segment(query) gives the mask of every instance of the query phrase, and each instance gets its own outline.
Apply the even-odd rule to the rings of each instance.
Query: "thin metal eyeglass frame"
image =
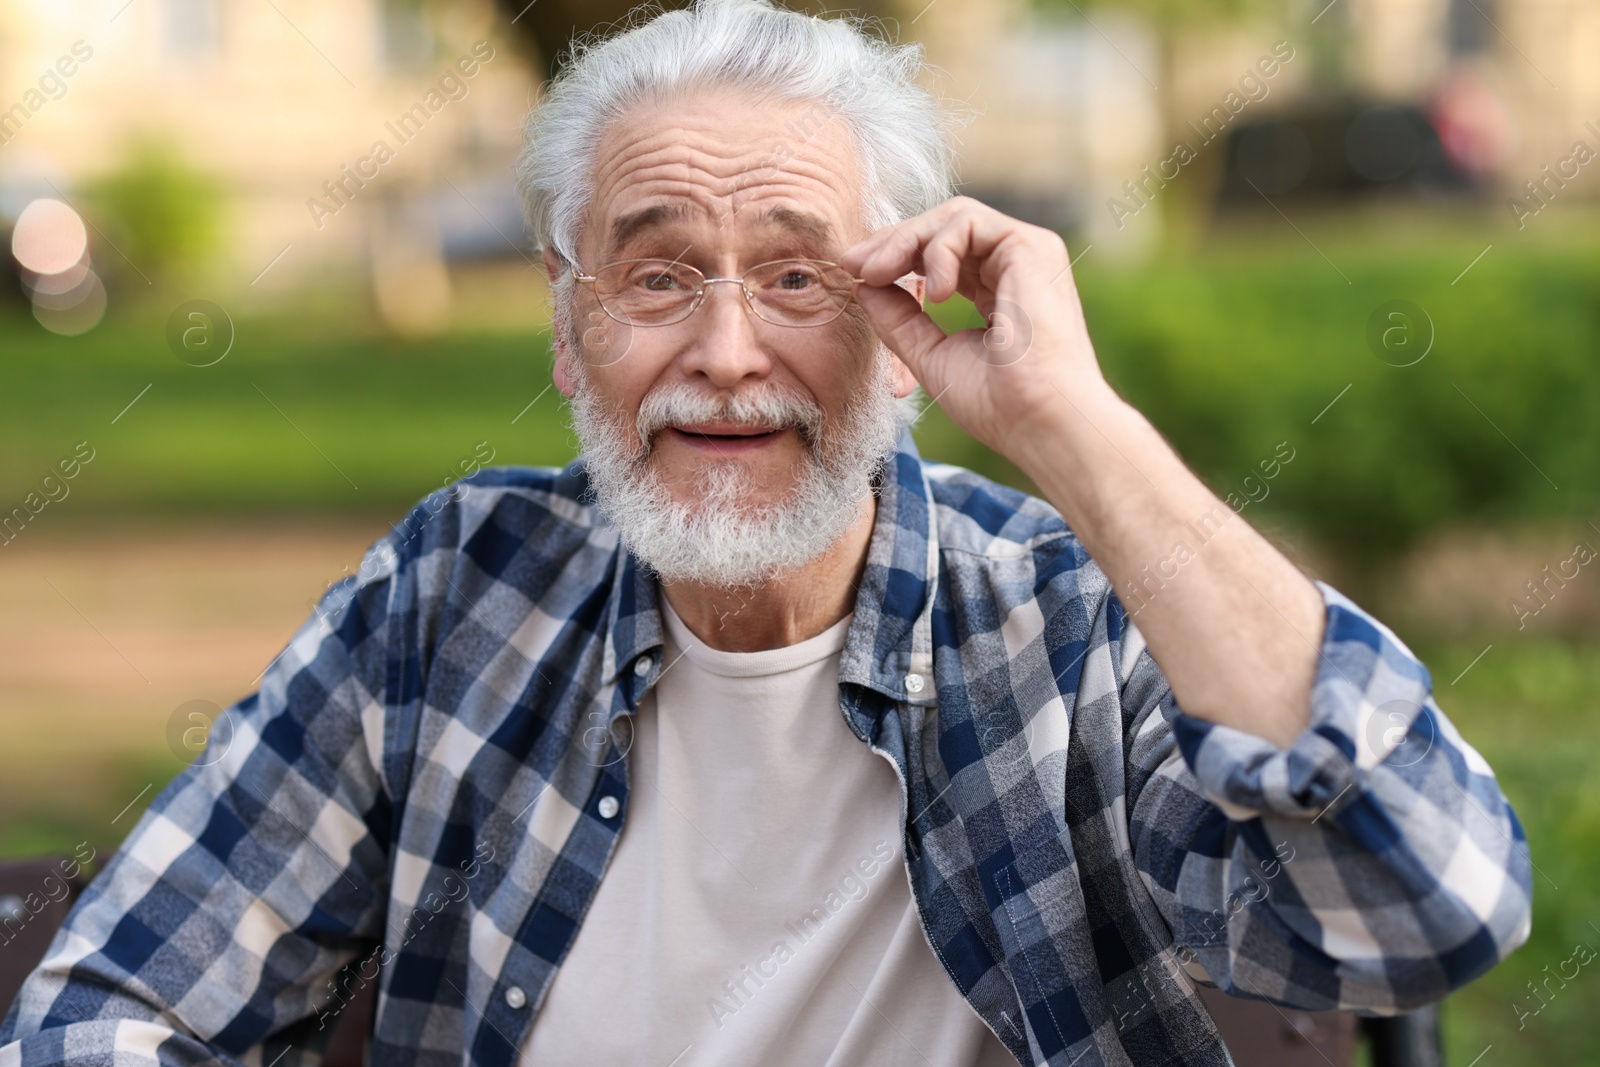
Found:
[[[769,261],[753,266],[739,278],[708,278],[696,268],[679,261],[647,257],[614,261],[598,269],[603,271],[622,264],[633,263],[659,262],[677,265],[700,276],[701,280],[687,311],[678,318],[656,323],[632,323],[612,313],[595,289],[595,298],[601,309],[608,317],[624,325],[639,328],[675,325],[690,318],[704,302],[710,284],[721,282],[735,283],[739,285],[748,310],[763,322],[788,328],[814,328],[836,321],[848,308],[853,300],[855,286],[866,280],[852,276],[849,296],[834,315],[820,322],[800,324],[775,322],[762,314],[745,280],[757,270],[778,263],[798,262],[843,269],[840,264],[830,261],[793,257]],[[571,265],[570,270],[574,281],[594,284],[598,279],[598,272],[594,275],[581,274],[576,265]]]

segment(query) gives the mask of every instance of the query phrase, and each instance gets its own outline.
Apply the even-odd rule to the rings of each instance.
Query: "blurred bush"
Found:
[[[1286,522],[1331,558],[1362,567],[1389,560],[1436,527],[1584,516],[1600,491],[1600,250],[1500,244],[1452,286],[1484,242],[1340,243],[1312,233],[1335,267],[1299,238],[1260,240],[1130,269],[1099,263],[1093,250],[1075,268],[1092,336],[1106,373],[1220,495],[1240,493],[1282,441],[1295,453],[1245,517]],[[81,486],[71,511],[401,513],[482,439],[491,441],[501,463],[561,463],[576,452],[564,405],[550,384],[548,334],[459,332],[415,343],[373,338],[354,321],[240,320],[235,351],[213,368],[188,367],[165,347],[164,307],[113,319],[83,338],[52,338],[26,319],[6,326],[8,356],[0,368],[0,491],[16,498],[71,445],[114,416],[149,384],[149,393],[103,437],[98,484]],[[1421,307],[1436,336],[1420,363],[1394,367],[1368,346],[1373,312],[1399,298]],[[1020,472],[967,437],[935,408],[916,427],[923,452],[1016,484]],[[976,323],[972,307],[959,299],[934,310],[947,329]]]
[[[102,268],[122,275],[129,291],[136,293],[147,283],[171,283],[193,274],[220,247],[223,201],[222,184],[187,163],[172,144],[157,135],[144,134],[131,139],[118,166],[88,183],[84,190],[94,217],[116,247],[101,252]]]
[[[1458,282],[1453,281],[1483,245],[1338,246],[1316,237],[1337,268],[1308,245],[1211,250],[1204,258],[1101,271],[1091,251],[1075,270],[1096,352],[1112,384],[1153,422],[1218,494],[1245,493],[1244,482],[1283,440],[1296,451],[1260,505],[1244,513],[1288,519],[1334,557],[1361,566],[1391,559],[1432,529],[1455,524],[1587,515],[1600,490],[1600,253],[1590,248],[1496,246]],[[1423,311],[1405,348],[1381,352],[1369,343],[1369,323],[1385,304],[1407,299]],[[1008,470],[969,445],[957,459],[1001,477]],[[1423,352],[1431,322],[1432,347],[1414,366],[1393,366]],[[951,327],[976,323],[971,311],[950,318]]]
[[[1091,278],[1083,287],[1091,328],[1110,377],[1222,492],[1233,487],[1281,439],[1297,448],[1297,459],[1273,485],[1272,510],[1293,516],[1341,555],[1368,559],[1402,550],[1431,528],[1456,522],[1583,514],[1600,489],[1600,368],[1600,254],[1548,254],[1507,248],[1452,287],[1465,259],[1423,250],[1363,262],[1343,259],[1346,286],[1319,257],[1290,263],[1264,258],[1216,267],[1156,268],[1123,278]],[[1369,344],[1370,323],[1384,305],[1398,299],[1413,301],[1426,314],[1410,344],[1419,349],[1431,321],[1432,349],[1414,366],[1392,366]]]

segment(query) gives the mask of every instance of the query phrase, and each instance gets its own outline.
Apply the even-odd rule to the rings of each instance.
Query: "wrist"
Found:
[[[1115,440],[1123,435],[1127,417],[1135,412],[1101,376],[1056,383],[1052,389],[1055,401],[1044,406],[1036,417],[1016,427],[1017,447],[1009,458],[1043,490],[1060,480],[1065,471],[1077,466],[1093,463],[1097,453],[1115,450]]]

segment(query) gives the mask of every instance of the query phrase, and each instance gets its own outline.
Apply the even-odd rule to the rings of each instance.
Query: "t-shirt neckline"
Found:
[[[814,636],[784,647],[750,652],[735,652],[711,648],[695,636],[663,593],[659,598],[671,656],[686,655],[695,666],[710,673],[727,677],[759,677],[779,674],[803,668],[842,652],[853,613],[848,613],[840,620]],[[724,626],[738,625],[737,613],[724,619]]]

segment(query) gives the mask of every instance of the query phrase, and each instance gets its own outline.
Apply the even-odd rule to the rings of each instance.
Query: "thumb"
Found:
[[[863,283],[856,287],[856,298],[866,312],[875,331],[890,350],[904,362],[920,380],[927,353],[946,339],[946,335],[913,295],[899,285],[875,286]]]

